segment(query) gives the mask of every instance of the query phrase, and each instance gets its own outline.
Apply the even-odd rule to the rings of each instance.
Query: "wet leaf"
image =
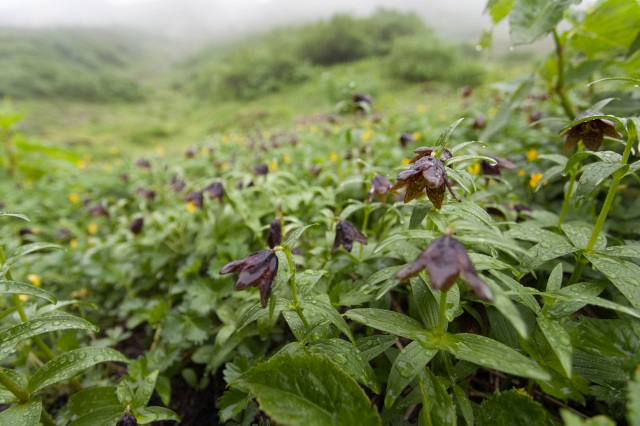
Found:
[[[438,351],[434,349],[427,349],[418,342],[414,341],[401,350],[394,362],[391,368],[388,380],[384,403],[385,407],[390,408],[397,400],[401,396],[403,391],[409,384],[420,372]]]
[[[6,425],[35,426],[39,426],[42,407],[42,398],[39,395],[26,402],[14,405],[4,411],[0,412],[0,424]]]

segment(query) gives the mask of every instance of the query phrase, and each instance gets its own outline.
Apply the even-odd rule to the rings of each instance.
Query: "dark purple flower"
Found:
[[[402,133],[399,138],[399,141],[402,147],[406,147],[409,143],[413,142],[415,139],[412,133]]]
[[[411,161],[415,161],[410,168],[398,174],[396,183],[389,190],[394,191],[403,187],[407,187],[404,199],[405,203],[422,196],[425,191],[429,199],[437,209],[441,209],[445,194],[445,188],[448,189],[452,196],[459,201],[451,188],[445,166],[441,161],[431,156],[433,152],[430,148],[424,147],[414,151],[419,154]],[[448,153],[449,159],[451,154],[445,150]]]
[[[139,187],[137,188],[136,189],[136,193],[143,198],[144,198],[149,201],[154,201],[156,196],[156,195],[155,191],[151,190],[144,189],[144,188]]]
[[[280,217],[276,217],[276,218],[270,225],[269,231],[267,237],[267,243],[270,248],[273,248],[280,245],[282,241],[282,229]]]
[[[256,175],[264,175],[268,174],[269,170],[268,165],[266,164],[260,164],[253,167],[253,174]]]
[[[467,254],[465,247],[450,235],[446,235],[432,241],[426,249],[412,262],[396,273],[396,278],[403,281],[419,274],[422,270],[427,270],[432,288],[445,292],[448,291],[461,275],[467,283],[471,290],[480,298],[486,300],[492,300],[493,296],[486,283],[478,277],[477,273]]]
[[[474,119],[471,125],[472,128],[478,130],[484,129],[486,126],[486,121],[485,117],[481,114],[478,114]]]
[[[581,140],[587,149],[594,151],[598,150],[605,136],[621,140],[622,137],[615,129],[613,121],[602,119],[593,119],[579,124],[573,127],[567,132],[567,136],[564,148],[569,149],[575,147]],[[587,110],[576,117],[574,121],[576,121],[593,116],[603,115],[603,113],[598,111],[593,111]]]
[[[529,114],[528,121],[532,124],[542,119],[544,115],[544,114],[541,110],[537,110]]]
[[[491,156],[490,158],[494,159],[496,161],[495,165],[486,160],[482,160],[480,164],[482,171],[485,176],[501,176],[501,169],[511,170],[517,167],[514,163],[507,159],[499,157],[495,157]]]
[[[252,254],[245,258],[228,263],[220,270],[220,274],[227,274],[233,272],[239,272],[238,278],[234,286],[234,290],[244,290],[250,287],[258,287],[260,291],[261,307],[266,308],[270,294],[272,284],[277,272],[278,266],[278,258],[273,250],[262,250]]]
[[[141,158],[140,158],[136,160],[134,164],[138,167],[143,169],[148,170],[151,168],[151,164],[150,163],[147,159]]]
[[[371,202],[375,196],[379,202],[383,202],[386,200],[389,190],[392,186],[388,179],[380,175],[376,175],[372,181],[371,187],[368,194],[368,201]]]
[[[340,220],[336,226],[336,233],[332,253],[335,253],[341,244],[347,252],[351,252],[353,247],[353,242],[356,241],[364,245],[367,245],[367,240],[365,236],[349,222],[345,220]]]
[[[461,93],[463,98],[467,98],[471,96],[473,93],[473,88],[470,86],[464,86],[463,88],[462,86]]]
[[[109,214],[107,210],[101,202],[99,202],[88,208],[88,212],[94,217],[104,216],[108,218]]]
[[[216,199],[221,202],[222,202],[222,198],[224,194],[224,188],[221,182],[214,182],[209,185],[203,189],[203,192],[206,192],[210,199]]]
[[[201,208],[202,208],[204,201],[203,192],[201,191],[195,191],[188,194],[183,197],[183,200],[188,202],[193,203],[194,207]]]
[[[144,218],[140,217],[135,219],[134,219],[128,228],[134,235],[137,235],[142,231],[144,223]]]
[[[135,417],[129,413],[125,413],[123,417],[119,419],[116,425],[117,426],[136,426],[139,424],[138,423]]]
[[[170,186],[171,190],[178,193],[182,191],[186,185],[186,182],[183,180],[178,178],[178,176],[174,174],[171,178],[170,181]]]
[[[194,158],[195,156],[195,152],[193,148],[190,148],[185,151],[185,156],[188,158]]]

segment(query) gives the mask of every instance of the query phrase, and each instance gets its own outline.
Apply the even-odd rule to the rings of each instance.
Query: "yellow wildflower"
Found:
[[[85,297],[88,293],[88,290],[84,287],[79,290],[79,294],[81,297]]]
[[[497,108],[495,107],[490,107],[487,112],[489,117],[491,117],[495,116],[497,112]]]
[[[78,160],[76,163],[77,168],[81,170],[85,169],[86,167],[86,162],[83,160]]]
[[[542,173],[535,173],[530,176],[530,180],[529,183],[532,188],[534,188],[537,186],[541,179],[543,175]]]
[[[531,162],[535,160],[538,157],[538,153],[536,149],[534,147],[526,152],[526,157],[529,162]]]
[[[77,246],[77,240],[75,239],[71,239],[69,243],[69,245],[71,249],[75,249]]]
[[[329,160],[333,162],[337,161],[338,157],[337,153],[335,152],[331,152],[329,158]]]
[[[163,146],[158,145],[155,147],[155,151],[158,155],[163,156],[165,154],[165,150]]]
[[[480,173],[481,169],[480,163],[475,163],[473,164],[468,166],[467,169],[469,173],[474,174],[476,175]]]
[[[315,134],[319,131],[318,130],[317,126],[311,126],[310,129],[310,133]]]
[[[275,160],[274,160],[270,162],[268,166],[269,167],[269,171],[274,172],[278,170],[278,162]]]
[[[410,163],[410,159],[408,158],[403,158],[402,162],[401,160],[401,165],[406,165]]]
[[[37,274],[29,274],[28,273],[27,278],[33,285],[37,287],[41,287],[41,281]]]
[[[94,223],[90,223],[87,228],[88,233],[92,235],[95,235],[98,231],[98,226]]]
[[[80,201],[80,197],[75,193],[70,193],[68,196],[68,198],[70,202],[75,204],[79,202]]]
[[[112,167],[111,163],[105,163],[104,165],[104,169],[105,171],[109,171],[113,168]]]
[[[119,149],[117,147],[113,146],[109,150],[111,154],[115,154],[114,155],[119,153]]]
[[[417,140],[422,140],[423,138],[421,133],[417,131],[416,131],[412,133],[414,140],[419,141]]]
[[[524,170],[519,170],[518,172],[518,176],[523,177],[527,176],[526,175],[526,171]]]
[[[19,294],[19,299],[21,302],[25,302],[30,298],[26,295],[22,294],[20,296]]]
[[[424,104],[418,104],[416,107],[416,111],[422,113],[426,112],[427,110],[427,106]]]
[[[369,130],[364,131],[361,136],[362,141],[367,142],[372,137],[373,133],[374,132],[368,129]]]
[[[195,211],[196,209],[195,203],[193,201],[189,201],[187,205],[187,211],[191,213]]]
[[[438,120],[441,122],[445,121],[446,117],[445,114],[441,113],[439,114],[438,115]]]
[[[291,161],[291,156],[289,154],[285,153],[283,156],[283,162],[286,164],[290,164],[292,160]]]

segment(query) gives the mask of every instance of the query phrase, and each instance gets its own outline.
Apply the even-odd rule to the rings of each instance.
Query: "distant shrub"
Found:
[[[474,86],[481,83],[484,75],[484,70],[481,64],[474,60],[472,56],[475,52],[463,51],[463,47],[444,42],[432,36],[419,36],[415,37],[398,39],[393,45],[387,64],[389,74],[393,77],[412,82],[427,82],[432,81],[449,83],[453,85],[465,85]]]
[[[374,14],[364,20],[364,25],[368,35],[373,43],[372,53],[376,55],[385,55],[390,52],[394,41],[399,38],[420,34],[426,34],[430,32],[421,18],[413,12],[406,12],[406,13],[385,9],[378,9]]]

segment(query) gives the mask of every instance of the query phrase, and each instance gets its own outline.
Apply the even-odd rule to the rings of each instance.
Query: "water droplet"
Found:
[[[4,333],[0,336],[2,339],[3,340],[7,340],[11,337],[11,333],[10,332],[6,332]]]
[[[356,358],[356,360],[361,361],[362,361],[362,357],[359,355],[357,355]]]
[[[561,335],[559,339],[560,343],[566,346],[570,344],[570,339],[569,337],[565,335]]]
[[[346,364],[347,360],[343,355],[339,354],[335,354],[333,357],[333,360],[338,363],[343,365]]]
[[[42,322],[34,322],[29,325],[29,328],[32,330],[37,330],[37,329],[42,327],[45,324]]]
[[[403,361],[395,362],[395,366],[402,377],[408,378],[412,376],[413,374],[413,370],[409,364]]]
[[[478,51],[482,51],[483,47],[482,46],[478,44],[478,45],[475,46],[475,50]]]
[[[373,340],[368,340],[366,343],[366,345],[371,347],[371,345],[372,347],[374,343]]]
[[[52,322],[52,324],[55,328],[56,327],[61,325],[61,321],[57,320],[56,320]]]

